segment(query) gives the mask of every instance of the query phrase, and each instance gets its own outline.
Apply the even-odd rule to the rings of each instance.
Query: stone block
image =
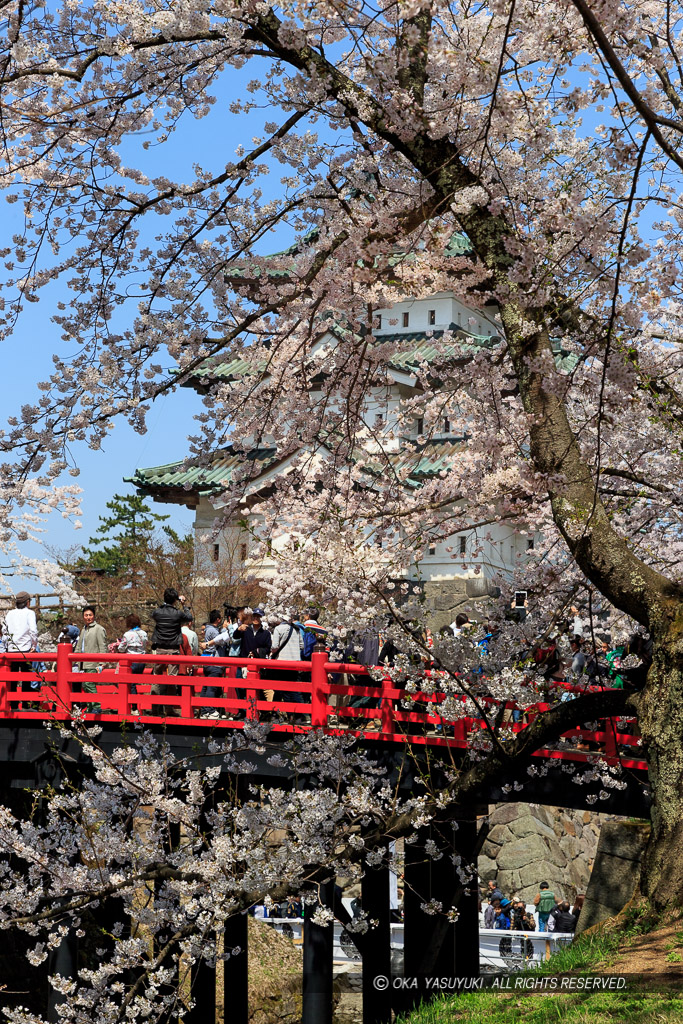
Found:
[[[514,838],[510,826],[500,823],[498,823],[491,828],[487,837],[486,843],[490,842],[501,845],[510,841]]]
[[[478,859],[478,873],[481,879],[486,882],[490,880],[496,880],[498,870],[496,861],[481,853]]]
[[[520,882],[520,873],[516,870],[510,870],[504,871],[500,870],[498,876],[498,884],[505,895],[509,898],[517,894],[521,887]]]
[[[547,881],[551,887],[558,886],[563,877],[563,872],[554,864],[545,859],[540,859],[536,863],[528,864],[519,870],[519,881],[520,895],[530,902],[538,892],[541,881]]]
[[[546,807],[539,805],[530,805],[530,811],[533,817],[549,827],[552,827],[556,818],[556,810],[553,808]]]
[[[510,803],[508,804],[497,805],[489,817],[489,821],[491,825],[498,824],[508,824],[520,815],[520,808],[524,806],[517,803]]]
[[[638,887],[641,861],[649,836],[649,825],[635,825],[628,822],[605,822],[602,827],[594,864],[586,894],[586,898],[577,927],[577,934],[604,919],[618,913],[633,896]]]
[[[608,822],[603,825],[600,835],[599,850],[602,856],[608,855],[626,860],[640,862],[644,843],[649,835],[649,825],[642,825],[625,822]]]
[[[519,838],[534,834],[545,836],[554,842],[557,838],[554,829],[529,813],[521,815],[512,821],[511,821],[508,827],[514,837]]]
[[[482,598],[490,595],[492,588],[488,580],[484,577],[474,577],[466,580],[466,593],[469,598]]]
[[[578,858],[583,852],[581,845],[572,835],[567,835],[559,839],[559,846],[569,862]]]
[[[502,847],[497,859],[498,867],[503,870],[510,869],[520,869],[541,859],[546,860],[548,852],[546,845],[538,835],[530,835],[524,838],[515,840]]]

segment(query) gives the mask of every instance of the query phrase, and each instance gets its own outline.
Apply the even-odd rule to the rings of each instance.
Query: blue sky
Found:
[[[97,525],[99,515],[105,512],[105,503],[116,493],[130,493],[133,487],[122,482],[137,469],[180,460],[188,453],[187,436],[198,431],[192,417],[201,410],[201,398],[190,389],[182,388],[157,400],[150,411],[147,434],[138,436],[124,421],[119,421],[100,451],[92,451],[84,445],[73,445],[72,453],[81,472],[79,478],[65,477],[64,483],[76,483],[82,488],[82,529],[75,529],[73,523],[54,515],[47,520],[44,540],[51,548],[64,549],[87,542]],[[140,138],[128,141],[121,152],[127,165],[136,162],[150,175],[163,174],[178,180],[194,176],[192,166],[196,163],[218,174],[232,158],[239,143],[249,146],[254,135],[263,135],[263,122],[278,116],[273,110],[263,109],[239,116],[229,113],[229,100],[243,93],[243,85],[254,75],[254,67],[224,74],[217,100],[208,116],[198,121],[189,117],[164,145],[143,152]],[[36,381],[47,379],[53,369],[51,354],[63,345],[59,327],[50,322],[58,300],[68,301],[72,295],[61,281],[45,289],[41,301],[26,307],[12,339],[1,346],[3,372],[0,376],[0,407],[3,419],[17,413],[23,403],[36,400]],[[6,205],[0,198],[0,244],[10,244],[12,234],[23,227],[22,204]],[[156,511],[170,515],[169,524],[182,533],[190,528],[194,513],[183,506],[152,503]],[[280,231],[266,239],[264,251],[277,251],[292,240]],[[40,589],[33,580],[14,577],[15,588]],[[279,191],[279,175],[274,174],[264,183],[275,193]],[[40,554],[38,545],[27,543],[22,550],[31,555]],[[144,231],[151,242],[155,231],[151,222]],[[123,314],[132,318],[135,309],[132,305]],[[173,365],[168,357],[163,364]]]

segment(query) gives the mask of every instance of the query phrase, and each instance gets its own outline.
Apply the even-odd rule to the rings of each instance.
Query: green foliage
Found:
[[[99,517],[99,525],[94,536],[90,539],[73,567],[80,568],[86,567],[103,571],[106,576],[121,576],[145,559],[144,554],[157,524],[165,522],[170,516],[155,513],[139,495],[116,495],[105,505],[111,514]],[[181,538],[169,527],[162,527],[173,542],[182,543]]]

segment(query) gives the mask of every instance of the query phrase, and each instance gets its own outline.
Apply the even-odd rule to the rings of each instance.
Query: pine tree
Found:
[[[132,567],[140,564],[144,550],[149,544],[156,524],[164,522],[170,516],[154,513],[139,495],[116,495],[105,505],[111,514],[99,517],[99,524],[94,536],[89,539],[75,565],[104,571],[107,576],[120,576],[127,573]]]

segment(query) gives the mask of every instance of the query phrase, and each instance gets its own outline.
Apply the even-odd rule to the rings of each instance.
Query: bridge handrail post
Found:
[[[252,664],[247,665],[245,697],[247,702],[246,713],[246,719],[259,721],[259,712],[256,706],[256,702],[258,698],[258,691],[260,684],[260,669]]]
[[[72,652],[72,646],[68,643],[61,643],[57,645],[56,670],[56,678],[55,687],[57,699],[57,705],[55,711],[55,718],[63,720],[70,718],[72,709],[72,691],[69,676],[71,672],[71,665],[70,656]]]
[[[192,698],[194,687],[194,680],[192,676],[186,675],[179,673],[177,678],[180,685],[180,717],[184,719],[192,719]]]
[[[327,660],[327,650],[318,648],[323,645],[316,644],[311,655],[311,722],[312,728],[327,728],[328,721],[329,679],[325,667]]]
[[[117,678],[117,692],[119,700],[119,714],[124,719],[128,718],[131,712],[130,691],[131,684],[127,681],[126,677],[130,674],[132,659],[125,656],[119,659],[119,675]]]
[[[9,663],[3,653],[0,657],[0,674],[3,678],[0,678],[0,717],[11,717],[11,706],[8,701],[9,681],[8,683],[9,667]]]
[[[605,742],[604,747],[605,755],[609,757],[618,757],[618,747],[616,739],[616,722],[612,717],[604,720],[605,736]]]
[[[385,691],[392,688],[394,684],[390,676],[386,674],[382,677],[381,686],[380,712],[381,730],[383,734],[392,734],[394,730],[394,710],[392,698],[384,695]]]

